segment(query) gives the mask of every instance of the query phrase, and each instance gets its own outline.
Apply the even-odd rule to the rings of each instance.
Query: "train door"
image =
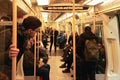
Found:
[[[119,21],[118,16],[117,16],[112,12],[109,13],[108,12],[106,16],[105,14],[101,16],[103,19],[103,27],[104,25],[103,29],[104,39],[105,45],[104,43],[106,54],[106,71],[105,80],[119,80],[120,78],[118,77],[119,73],[119,61],[120,61],[118,57],[119,55],[119,51],[120,53],[119,49],[120,45],[119,47]]]

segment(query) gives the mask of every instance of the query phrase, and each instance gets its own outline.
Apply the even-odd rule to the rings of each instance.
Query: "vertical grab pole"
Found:
[[[12,40],[13,44],[15,47],[16,49],[17,47],[17,4],[16,0],[13,0],[12,4],[13,18],[13,23],[12,32],[13,30],[12,36],[13,34]],[[16,57],[12,57],[12,80],[16,80]]]
[[[37,35],[35,33],[34,40],[35,40],[34,45],[34,78],[36,75],[36,37]]]
[[[94,9],[94,15],[93,26],[93,32],[96,33],[96,19],[95,10],[95,6],[93,7]]]
[[[81,13],[81,23],[80,30],[80,34],[83,33],[83,21],[84,17],[83,19],[83,13]]]
[[[42,36],[42,26],[39,30],[39,40],[41,46]]]
[[[76,44],[75,31],[75,0],[73,0],[73,12],[72,10],[73,16],[73,23],[72,27],[73,35],[73,69],[74,67],[73,72],[74,76],[74,80],[76,80],[76,46],[75,42]]]

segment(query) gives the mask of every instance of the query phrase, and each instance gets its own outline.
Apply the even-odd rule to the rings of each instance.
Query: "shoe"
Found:
[[[66,69],[61,72],[65,73],[70,73],[70,70]]]
[[[62,68],[66,68],[67,67],[63,64],[60,66],[58,67]]]

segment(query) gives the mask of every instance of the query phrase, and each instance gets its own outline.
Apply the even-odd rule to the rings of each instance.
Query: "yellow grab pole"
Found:
[[[94,15],[93,26],[93,32],[96,33],[96,20],[95,9],[95,5],[94,7]]]
[[[36,75],[36,41],[37,43],[36,38],[37,35],[35,33],[34,41],[35,39],[34,46],[34,78]]]
[[[74,67],[73,72],[74,76],[74,80],[76,80],[76,46],[75,42],[76,44],[75,32],[76,32],[75,29],[76,25],[75,27],[75,0],[73,0],[73,13],[72,11],[73,15],[73,23],[72,27],[73,37],[73,69]]]
[[[30,7],[26,1],[27,0],[22,0],[26,5],[33,13],[35,16],[35,14],[34,10]]]
[[[42,41],[42,30],[40,28],[40,34],[39,32],[40,37],[40,41]]]
[[[12,36],[13,34],[12,40],[13,44],[15,47],[16,49],[17,47],[17,4],[16,0],[13,0],[12,4],[13,18],[13,25],[12,32],[13,30]],[[12,80],[16,80],[16,57],[12,57]]]
[[[80,30],[80,34],[83,33],[83,13],[81,13],[81,23]]]

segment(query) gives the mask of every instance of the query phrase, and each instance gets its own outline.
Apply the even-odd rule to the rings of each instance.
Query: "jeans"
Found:
[[[39,68],[37,68],[37,72],[36,70],[37,74],[36,72],[37,76],[42,76],[42,79],[45,80],[49,80],[50,67],[51,66],[47,64],[43,67]]]

